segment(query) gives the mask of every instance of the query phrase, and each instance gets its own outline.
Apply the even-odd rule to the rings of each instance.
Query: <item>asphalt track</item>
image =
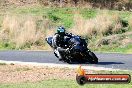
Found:
[[[62,64],[68,64],[60,61],[58,61],[58,60],[54,55],[52,51],[13,51],[15,50],[11,51],[13,50],[8,51],[4,50],[6,51],[0,51],[0,60],[9,61],[16,61],[27,62],[31,62],[44,63],[42,64],[47,63]],[[86,63],[82,65],[88,66],[103,67],[108,68],[119,69],[128,70],[132,70],[132,54],[126,54],[110,53],[95,53],[99,59],[99,63],[97,64],[90,64]],[[73,64],[77,64],[79,63],[75,63]]]

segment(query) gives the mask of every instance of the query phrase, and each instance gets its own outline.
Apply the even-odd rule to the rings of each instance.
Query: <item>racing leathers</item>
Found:
[[[71,38],[72,36],[72,34],[70,34],[66,33],[62,35],[55,33],[54,37],[53,35],[52,44],[53,48],[54,46],[56,56],[60,59],[58,60],[60,60],[64,59],[63,55],[65,51],[66,53],[69,49],[70,48],[65,48],[66,43],[67,45],[67,40],[66,42],[64,38],[67,37]]]

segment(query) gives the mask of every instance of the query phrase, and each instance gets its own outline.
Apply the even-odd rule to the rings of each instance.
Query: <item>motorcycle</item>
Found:
[[[88,62],[92,64],[96,64],[98,63],[98,59],[96,55],[91,51],[89,51],[91,50],[87,48],[87,43],[85,39],[81,38],[81,36],[76,35],[72,35],[72,36],[71,38],[67,37],[64,38],[65,43],[66,42],[63,48],[69,48],[68,52],[64,52],[63,55],[63,61],[69,63],[71,63],[75,61],[76,62],[83,63]],[[47,43],[54,49],[52,45],[52,41],[53,37],[49,37],[47,38],[46,39]],[[55,56],[58,58],[57,54],[58,53],[54,52]]]

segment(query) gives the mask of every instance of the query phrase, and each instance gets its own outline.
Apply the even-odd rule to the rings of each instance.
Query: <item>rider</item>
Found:
[[[65,32],[65,28],[61,26],[59,28],[58,26],[57,33],[56,32],[54,36],[53,37],[53,41],[52,39],[53,43],[52,44],[59,59],[60,60],[61,60],[64,58],[62,57],[63,55],[62,56],[63,52],[66,52],[70,49],[68,48],[65,49],[64,47],[66,43],[64,40],[64,38],[65,36],[70,37],[72,37],[72,34],[69,34]]]

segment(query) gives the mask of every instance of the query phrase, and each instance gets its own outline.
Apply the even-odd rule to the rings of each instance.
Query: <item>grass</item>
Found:
[[[17,83],[9,84],[11,83],[7,84],[9,83],[5,84],[0,84],[0,88],[19,88],[17,87],[22,88],[101,88],[99,87],[104,88],[131,88],[132,86],[132,82],[128,84],[86,84],[82,86],[81,86],[77,84],[75,79],[71,80],[70,78],[70,80],[66,79],[65,80],[57,79],[48,79],[50,80],[41,81],[33,83],[28,82],[24,83]],[[128,74],[132,75],[132,72],[130,71],[100,71],[95,73],[105,74],[103,73],[110,74]]]
[[[15,84],[2,84],[1,83],[0,88],[19,88],[17,87],[22,88],[100,88],[98,87],[105,88],[131,88],[132,86],[132,84],[86,84],[83,86],[78,85],[75,80],[46,80],[48,81],[44,81],[35,83],[29,83]]]
[[[22,67],[24,68],[17,68],[16,71],[26,71],[33,70],[27,67]]]
[[[1,63],[0,61],[0,66],[7,65],[6,63]]]
[[[114,46],[114,45],[110,47],[111,46],[105,45],[99,48],[94,50],[94,49],[92,50],[99,52],[107,52],[120,53],[128,54],[132,54],[132,45],[130,43],[129,45],[122,47]],[[115,47],[116,47],[116,48],[115,49]]]
[[[5,41],[0,43],[0,49],[23,49],[27,48],[29,49],[33,46],[40,46],[44,45],[43,49],[47,49],[46,47],[45,41],[43,44],[43,39],[47,36],[49,36],[54,33],[54,30],[51,31],[50,29],[56,29],[56,27],[61,25],[65,26],[68,31],[76,34],[76,32],[84,37],[89,38],[92,42],[93,38],[93,35],[96,39],[93,40],[97,41],[98,37],[98,36],[102,36],[98,38],[101,38],[103,36],[108,36],[114,34],[122,33],[127,31],[131,31],[132,25],[131,20],[132,16],[131,12],[124,11],[108,10],[91,9],[83,8],[71,8],[73,7],[65,8],[46,7],[38,6],[34,7],[30,7],[26,6],[28,7],[11,8],[7,10],[7,15],[2,12],[0,12],[3,15],[0,15],[0,30],[6,29],[6,32],[10,33],[8,35],[4,34],[3,38],[9,38]],[[109,50],[110,45],[101,47],[100,48],[95,50],[101,51],[105,51],[106,50],[111,51],[113,50]],[[129,27],[123,27],[121,22],[127,22],[129,25]],[[117,51],[126,52],[127,50],[120,50],[120,48],[116,50],[113,51]],[[127,48],[127,47],[123,49],[128,49],[128,53],[129,52],[131,52],[131,49]],[[89,47],[92,48],[94,51],[94,47]],[[113,45],[113,48],[115,48],[115,45]],[[81,17],[76,17],[76,16],[80,16]],[[32,25],[34,26],[29,26]]]
[[[11,50],[15,49],[15,48],[14,44],[6,42],[1,42],[0,45],[0,49],[3,50]]]
[[[132,44],[130,44],[124,47],[121,47],[115,48],[114,52],[118,52],[125,53],[123,52],[128,53],[132,53]]]
[[[80,12],[84,18],[88,19],[93,18],[97,16],[98,10],[94,9],[85,9],[87,8],[81,10],[80,8]]]
[[[12,13],[25,15],[23,14],[29,14],[37,16],[43,16],[41,17],[47,18],[54,22],[59,26],[59,25],[63,25],[68,28],[72,26],[73,22],[72,17],[73,17],[73,13],[71,13],[75,10],[71,8],[52,8],[38,7],[31,7],[27,8],[23,7],[21,8],[14,9],[9,11]]]

